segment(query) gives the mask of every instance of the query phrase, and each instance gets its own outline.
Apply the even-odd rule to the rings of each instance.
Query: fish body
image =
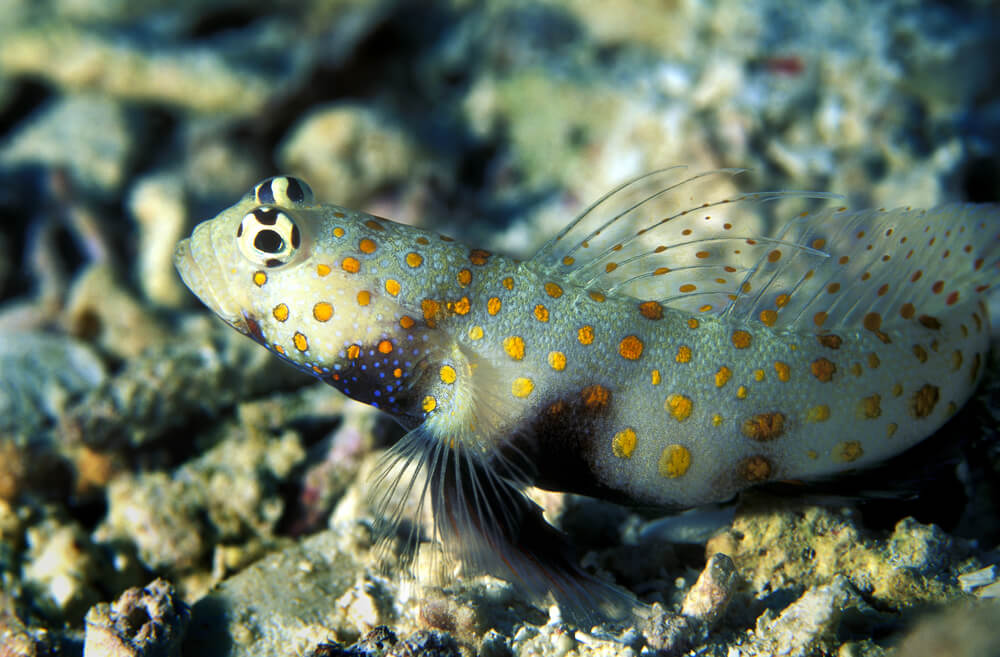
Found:
[[[347,395],[391,413],[410,431],[385,462],[375,486],[391,525],[402,520],[404,494],[422,490],[435,512],[436,531],[454,557],[564,599],[580,593],[579,573],[562,554],[565,547],[520,491],[528,484],[626,502],[682,508],[728,499],[742,489],[768,480],[817,477],[882,461],[927,437],[969,398],[981,374],[990,336],[983,296],[998,278],[998,208],[956,204],[932,210],[851,211],[833,207],[787,220],[769,235],[747,234],[745,212],[790,194],[750,194],[704,202],[693,191],[720,172],[690,176],[668,168],[619,187],[567,226],[530,260],[519,261],[389,220],[314,201],[307,184],[290,176],[268,179],[177,246],[176,264],[187,285],[228,324]]]

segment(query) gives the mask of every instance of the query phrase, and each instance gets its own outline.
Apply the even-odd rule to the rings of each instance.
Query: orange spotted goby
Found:
[[[288,361],[352,397],[393,415],[409,432],[386,457],[372,488],[391,527],[403,520],[405,496],[415,494],[434,511],[434,530],[448,553],[466,564],[582,607],[611,597],[573,565],[567,544],[522,492],[526,485],[676,509],[728,499],[742,489],[769,480],[811,478],[875,463],[909,448],[933,432],[970,397],[985,365],[990,330],[984,296],[1000,277],[1000,208],[959,203],[936,208],[852,211],[838,206],[796,215],[765,231],[758,215],[786,197],[821,196],[782,192],[700,197],[697,192],[733,170],[690,175],[674,167],[650,173],[610,192],[523,262],[392,221],[316,201],[306,183],[290,176],[266,179],[230,208],[200,225],[176,249],[175,263],[188,287],[227,323]]]

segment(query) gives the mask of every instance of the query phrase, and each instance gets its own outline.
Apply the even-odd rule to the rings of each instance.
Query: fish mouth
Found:
[[[199,236],[199,232],[209,228],[203,224],[196,227],[191,237],[179,241],[173,255],[173,263],[186,286],[207,306],[221,318],[236,329],[244,333],[248,333],[241,306],[233,305],[233,300],[227,295],[221,295],[212,284],[212,271],[218,271],[219,267],[204,267],[204,255],[200,258],[195,255],[200,238],[210,238],[210,235]]]

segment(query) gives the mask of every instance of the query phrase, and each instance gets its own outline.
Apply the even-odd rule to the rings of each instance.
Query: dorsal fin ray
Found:
[[[648,174],[621,185],[592,205],[551,240],[532,259],[530,265],[588,289],[629,295],[637,298],[658,300],[681,310],[723,312],[736,297],[749,271],[778,244],[788,251],[800,251],[815,257],[825,257],[821,251],[766,235],[762,202],[795,198],[829,198],[833,195],[808,192],[783,192],[735,193],[730,179],[742,169],[725,169],[684,176],[682,167],[671,167]],[[720,195],[720,184],[728,195]]]

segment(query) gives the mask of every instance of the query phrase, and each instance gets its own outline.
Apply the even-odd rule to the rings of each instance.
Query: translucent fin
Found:
[[[626,593],[580,570],[571,545],[564,535],[544,520],[541,509],[522,492],[531,479],[528,462],[503,435],[504,427],[513,414],[503,400],[511,397],[492,390],[487,382],[505,380],[489,372],[490,364],[480,363],[474,368],[476,385],[467,385],[453,412],[446,408],[406,435],[379,463],[369,488],[371,501],[382,523],[378,529],[382,545],[404,532],[404,560],[412,559],[421,540],[438,540],[448,564],[461,564],[463,573],[493,575],[518,585],[537,602],[551,592],[566,615],[585,620],[625,617],[638,603]],[[429,535],[421,535],[419,519],[430,512]]]
[[[842,208],[830,208],[814,214],[803,215],[788,223],[777,237],[784,243],[801,245],[791,251],[778,244],[752,267],[736,299],[725,312],[738,320],[763,322],[769,326],[816,330],[865,327],[878,332],[882,327],[911,320],[934,324],[936,315],[951,306],[974,301],[1000,280],[1000,207],[954,203],[929,210],[896,209],[849,212]]]
[[[743,281],[775,246],[821,259],[825,254],[807,246],[767,236],[767,218],[762,202],[783,199],[828,198],[832,195],[809,192],[765,192],[746,194],[733,193],[731,177],[743,170],[727,169],[687,175],[683,166],[656,171],[624,184],[596,202],[544,246],[532,259],[532,266],[590,289],[659,301],[676,309],[722,313],[738,294]]]

